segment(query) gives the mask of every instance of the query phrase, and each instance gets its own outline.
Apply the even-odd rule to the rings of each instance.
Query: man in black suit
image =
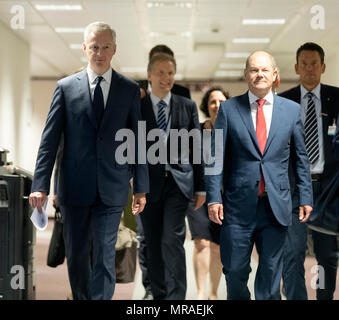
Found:
[[[167,46],[165,45],[157,45],[151,49],[149,53],[149,61],[151,60],[154,55],[161,53],[167,54],[173,57],[174,59],[174,55],[173,51]],[[191,97],[189,89],[183,86],[174,83],[171,90],[171,93],[185,97],[189,99],[191,99]],[[149,82],[148,80],[140,80],[136,82],[138,82],[141,90],[141,96],[142,98],[150,91]]]
[[[192,158],[193,150],[200,150],[201,146],[199,139],[193,138],[187,148],[179,148],[174,144],[173,129],[189,132],[193,129],[200,136],[198,114],[196,106],[192,100],[175,95],[170,92],[173,85],[176,68],[175,58],[165,54],[157,54],[151,59],[148,66],[148,78],[152,86],[152,92],[144,97],[141,102],[142,119],[146,121],[146,130],[148,138],[153,133],[158,134],[158,151],[154,149],[154,144],[151,140],[147,142],[147,157],[149,162],[150,182],[150,192],[147,196],[147,204],[141,218],[144,230],[147,250],[148,272],[154,299],[173,299],[180,300],[185,299],[186,291],[186,270],[184,245],[185,235],[185,213],[190,199],[195,196],[195,209],[199,208],[205,201],[203,173],[203,167],[199,158],[193,163]],[[174,156],[176,149],[178,154]],[[159,156],[160,162],[156,161]]]
[[[314,209],[311,215],[308,225],[312,232],[315,253],[319,268],[317,295],[317,300],[324,300],[333,299],[333,294],[336,286],[337,258],[338,249],[337,240],[339,233],[339,220],[335,217],[336,203],[338,199],[339,161],[335,159],[332,148],[333,132],[338,113],[339,99],[339,88],[326,85],[320,83],[321,74],[325,72],[324,51],[320,46],[314,43],[305,43],[297,50],[295,70],[300,77],[300,85],[280,94],[280,95],[300,103],[305,129],[305,138],[306,146],[311,165],[312,182],[314,203]],[[307,294],[304,277],[305,273],[304,266],[307,237],[307,227],[298,221],[298,215],[295,213],[292,226],[288,229],[288,239],[285,246],[283,280],[287,299],[296,300],[307,300]],[[299,194],[297,188],[293,194],[293,203],[295,204]],[[291,188],[296,186],[291,176]]]

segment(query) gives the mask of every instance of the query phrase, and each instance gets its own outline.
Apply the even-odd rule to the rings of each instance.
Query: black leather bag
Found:
[[[65,248],[63,234],[63,224],[61,220],[61,214],[59,210],[57,209],[55,213],[55,221],[52,235],[49,246],[47,260],[47,265],[54,268],[64,263],[65,258]]]

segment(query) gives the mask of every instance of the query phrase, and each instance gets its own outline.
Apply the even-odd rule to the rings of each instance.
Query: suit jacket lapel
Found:
[[[260,154],[262,154],[261,153],[256,135],[253,124],[253,120],[252,119],[250,105],[248,96],[248,92],[246,92],[246,93],[239,97],[238,104],[238,110],[243,121],[245,125],[248,130],[252,140],[256,148]]]
[[[178,123],[179,119],[179,115],[178,111],[180,107],[179,104],[179,102],[177,98],[174,94],[171,94],[170,107],[171,108],[170,111],[171,119],[170,128],[178,128],[179,124]]]
[[[120,78],[118,74],[113,70],[112,69],[112,73],[110,87],[108,96],[105,108],[102,119],[102,124],[101,122],[100,130],[104,128],[107,123],[108,119],[111,119],[110,114],[115,111],[114,110],[114,104],[115,106],[119,102],[118,98],[122,96],[119,93],[119,84]]]
[[[330,116],[330,112],[329,107],[333,102],[331,101],[332,99],[328,91],[328,89],[326,85],[321,85],[320,93],[321,97],[321,111],[322,115],[321,116],[322,122],[323,144],[324,150],[325,162],[329,161],[328,156],[331,155],[332,151],[332,146],[330,142],[332,140],[328,139],[327,140],[328,132],[328,127],[333,124],[331,123],[333,120]]]
[[[271,124],[269,133],[267,141],[264,152],[265,155],[265,153],[269,147],[272,141],[272,140],[278,129],[282,118],[283,116],[283,108],[281,103],[281,99],[274,94],[272,116]]]
[[[79,95],[83,101],[81,104],[83,105],[90,121],[95,128],[97,128],[97,123],[92,104],[92,101],[90,93],[89,82],[87,73],[87,69],[84,69],[83,71],[79,73],[78,78],[77,76],[79,87]]]
[[[142,112],[146,121],[147,131],[148,132],[153,129],[158,128],[156,120],[150,95],[148,95],[144,98],[145,100],[142,107],[143,108]]]

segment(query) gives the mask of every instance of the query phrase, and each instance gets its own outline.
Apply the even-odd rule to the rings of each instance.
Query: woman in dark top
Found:
[[[222,271],[222,266],[220,258],[219,244],[220,226],[209,220],[207,208],[207,203],[194,212],[193,207],[193,203],[191,202],[187,211],[187,217],[194,244],[193,262],[198,294],[196,299],[201,300],[206,299],[206,286],[207,274],[209,273],[210,284],[209,287],[209,299],[214,300],[218,299],[217,293]],[[199,109],[209,118],[205,122],[201,124],[201,128],[212,131],[218,113],[219,107],[221,102],[229,98],[229,94],[221,87],[215,86],[209,89],[204,95]],[[207,149],[202,152],[206,153]]]

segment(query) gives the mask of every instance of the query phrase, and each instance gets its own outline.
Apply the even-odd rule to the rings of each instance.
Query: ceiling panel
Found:
[[[255,50],[267,50],[274,54],[283,78],[295,79],[294,71],[295,51],[303,42],[310,41],[318,42],[328,52],[327,56],[333,55],[339,44],[339,23],[338,18],[339,0],[181,0],[76,0],[72,1],[62,0],[0,0],[0,20],[31,46],[31,64],[32,76],[60,77],[75,70],[86,63],[81,49],[71,49],[69,44],[81,44],[83,40],[83,33],[55,33],[55,27],[74,27],[83,28],[89,23],[95,21],[106,21],[116,30],[118,49],[112,64],[118,71],[122,68],[138,68],[135,70],[144,70],[147,64],[149,50],[156,44],[167,44],[174,51],[178,61],[178,72],[184,75],[184,79],[209,79],[213,78],[221,63],[243,63],[245,58],[232,59],[224,57],[225,52],[251,52]],[[35,4],[70,4],[81,4],[83,11],[37,11]],[[286,18],[286,23],[282,25],[242,25],[242,18]],[[325,13],[325,30],[316,30],[312,28],[311,21],[315,14],[310,11],[316,5],[321,6]],[[19,5],[24,11],[25,28],[14,30],[11,25],[14,14],[10,10]],[[269,37],[272,41],[267,44],[236,44],[231,41],[237,37]],[[142,72],[125,72],[128,77],[146,77]]]

